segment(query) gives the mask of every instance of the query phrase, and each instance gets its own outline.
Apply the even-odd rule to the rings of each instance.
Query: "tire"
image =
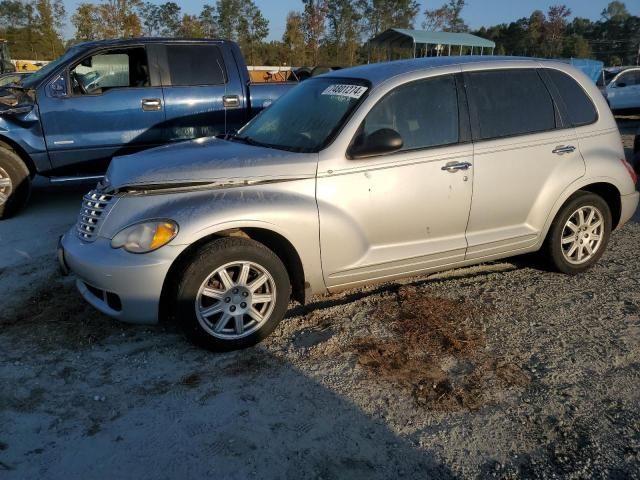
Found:
[[[31,190],[31,181],[30,174],[28,169],[20,157],[12,151],[0,147],[0,220],[8,218],[20,211],[26,204],[29,198]]]
[[[285,315],[291,294],[291,286],[287,271],[281,260],[270,250],[260,243],[249,239],[234,237],[225,237],[213,241],[200,248],[192,255],[184,268],[178,275],[172,312],[175,318],[188,339],[197,345],[213,351],[229,351],[253,346],[271,334]],[[252,291],[257,279],[264,280],[259,287]],[[273,298],[268,302],[255,302],[259,295],[261,299]],[[246,281],[239,276],[246,270]],[[222,269],[229,275],[225,281]]]
[[[546,248],[549,259],[553,267],[560,272],[573,275],[586,271],[601,258],[608,244],[612,226],[612,219],[611,212],[606,202],[599,196],[593,193],[580,191],[569,200],[559,211],[551,226],[547,237]],[[580,211],[582,211],[583,225],[580,218]],[[570,220],[573,226],[568,225]],[[580,249],[583,253],[580,258]]]

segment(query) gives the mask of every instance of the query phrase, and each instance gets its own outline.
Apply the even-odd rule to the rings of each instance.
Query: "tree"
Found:
[[[299,12],[288,12],[285,31],[283,37],[284,48],[287,61],[290,66],[302,66],[306,64],[305,45],[305,38],[303,30],[303,17]]]
[[[137,13],[142,5],[142,0],[104,0],[98,7],[101,25],[101,37],[108,38],[132,37],[141,36],[143,32],[142,23]]]
[[[203,36],[210,38],[214,38],[218,36],[218,28],[216,18],[217,16],[215,7],[207,4],[205,4],[198,18],[200,24],[203,30]]]
[[[454,32],[464,32],[468,31],[468,27],[462,19],[461,14],[462,10],[466,4],[465,0],[450,0],[448,4],[443,5],[439,8],[432,10],[427,9],[425,12],[426,19],[422,27],[430,30]]]
[[[241,8],[241,0],[217,0],[215,21],[218,31],[217,33],[224,39],[237,40],[238,25],[240,17],[238,13]]]
[[[365,20],[364,25],[364,31],[370,36],[374,36],[390,28],[413,28],[415,18],[420,9],[419,3],[415,0],[357,0],[357,6]]]
[[[558,5],[549,7],[546,21],[543,27],[544,36],[543,45],[543,52],[548,57],[555,57],[560,55],[562,51],[564,37],[567,27],[567,18],[571,15],[571,10],[565,5]]]
[[[185,14],[182,18],[177,34],[177,35],[181,37],[194,38],[201,38],[205,37],[205,32],[202,24],[200,20],[197,16],[193,15]]]
[[[53,59],[63,53],[64,48],[59,31],[63,26],[66,13],[64,5],[61,0],[39,0],[35,1],[36,19],[38,23],[42,41],[49,49],[50,58]]]
[[[336,63],[344,65],[354,65],[356,53],[360,43],[360,39],[361,27],[360,22],[362,17],[354,4],[349,0],[328,0],[327,5],[327,12],[326,16],[328,24],[327,42],[333,51]]]
[[[602,10],[601,14],[602,18],[606,21],[610,21],[623,22],[628,19],[630,15],[624,3],[619,1],[613,1],[608,4],[606,8]]]
[[[95,5],[90,3],[81,3],[77,8],[75,13],[72,17],[71,21],[76,31],[74,38],[78,42],[95,40],[99,38],[99,14]]]
[[[322,39],[325,32],[325,20],[327,12],[327,0],[303,0],[304,6],[304,10],[302,15],[303,25],[303,30],[307,46],[311,54],[311,59],[314,65],[319,64],[319,51]]]
[[[576,58],[590,58],[592,55],[592,51],[588,41],[580,35],[574,34],[565,40],[565,45],[563,53],[563,57]]]
[[[243,4],[240,11],[240,17],[238,21],[237,32],[238,41],[244,53],[249,59],[250,64],[254,64],[255,58],[255,50],[258,44],[262,43],[269,33],[269,22],[262,14],[260,10],[252,0],[244,0]]]

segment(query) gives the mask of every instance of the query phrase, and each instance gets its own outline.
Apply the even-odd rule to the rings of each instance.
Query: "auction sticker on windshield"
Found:
[[[359,99],[369,88],[364,86],[359,85],[339,84],[334,84],[326,88],[322,93],[322,95],[333,95]]]

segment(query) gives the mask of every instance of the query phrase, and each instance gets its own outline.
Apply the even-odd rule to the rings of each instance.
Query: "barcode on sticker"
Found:
[[[367,91],[368,87],[358,85],[340,84],[329,85],[323,92],[322,95],[334,95],[348,97],[358,99]]]

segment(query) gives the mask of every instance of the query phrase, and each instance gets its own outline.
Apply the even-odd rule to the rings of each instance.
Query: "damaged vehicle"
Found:
[[[221,40],[158,38],[130,38],[86,42],[72,46],[64,55],[27,76],[14,76],[0,91],[0,220],[15,214],[28,202],[32,179],[37,175],[47,178],[53,184],[94,181],[102,177],[112,158],[175,142],[233,132],[296,84],[292,82],[252,84],[241,51],[235,42]]]
[[[62,270],[76,274],[78,290],[86,300],[102,312],[124,321],[150,324],[166,318],[175,319],[193,342],[212,350],[230,350],[254,345],[272,332],[285,315],[290,300],[305,302],[313,296],[542,250],[557,271],[577,275],[591,267],[604,253],[611,231],[624,225],[638,205],[634,171],[625,160],[618,129],[604,98],[586,76],[564,63],[497,57],[443,57],[370,65],[334,72],[301,83],[231,137],[199,139],[114,159],[103,182],[85,196],[77,223],[61,240],[58,255]]]

